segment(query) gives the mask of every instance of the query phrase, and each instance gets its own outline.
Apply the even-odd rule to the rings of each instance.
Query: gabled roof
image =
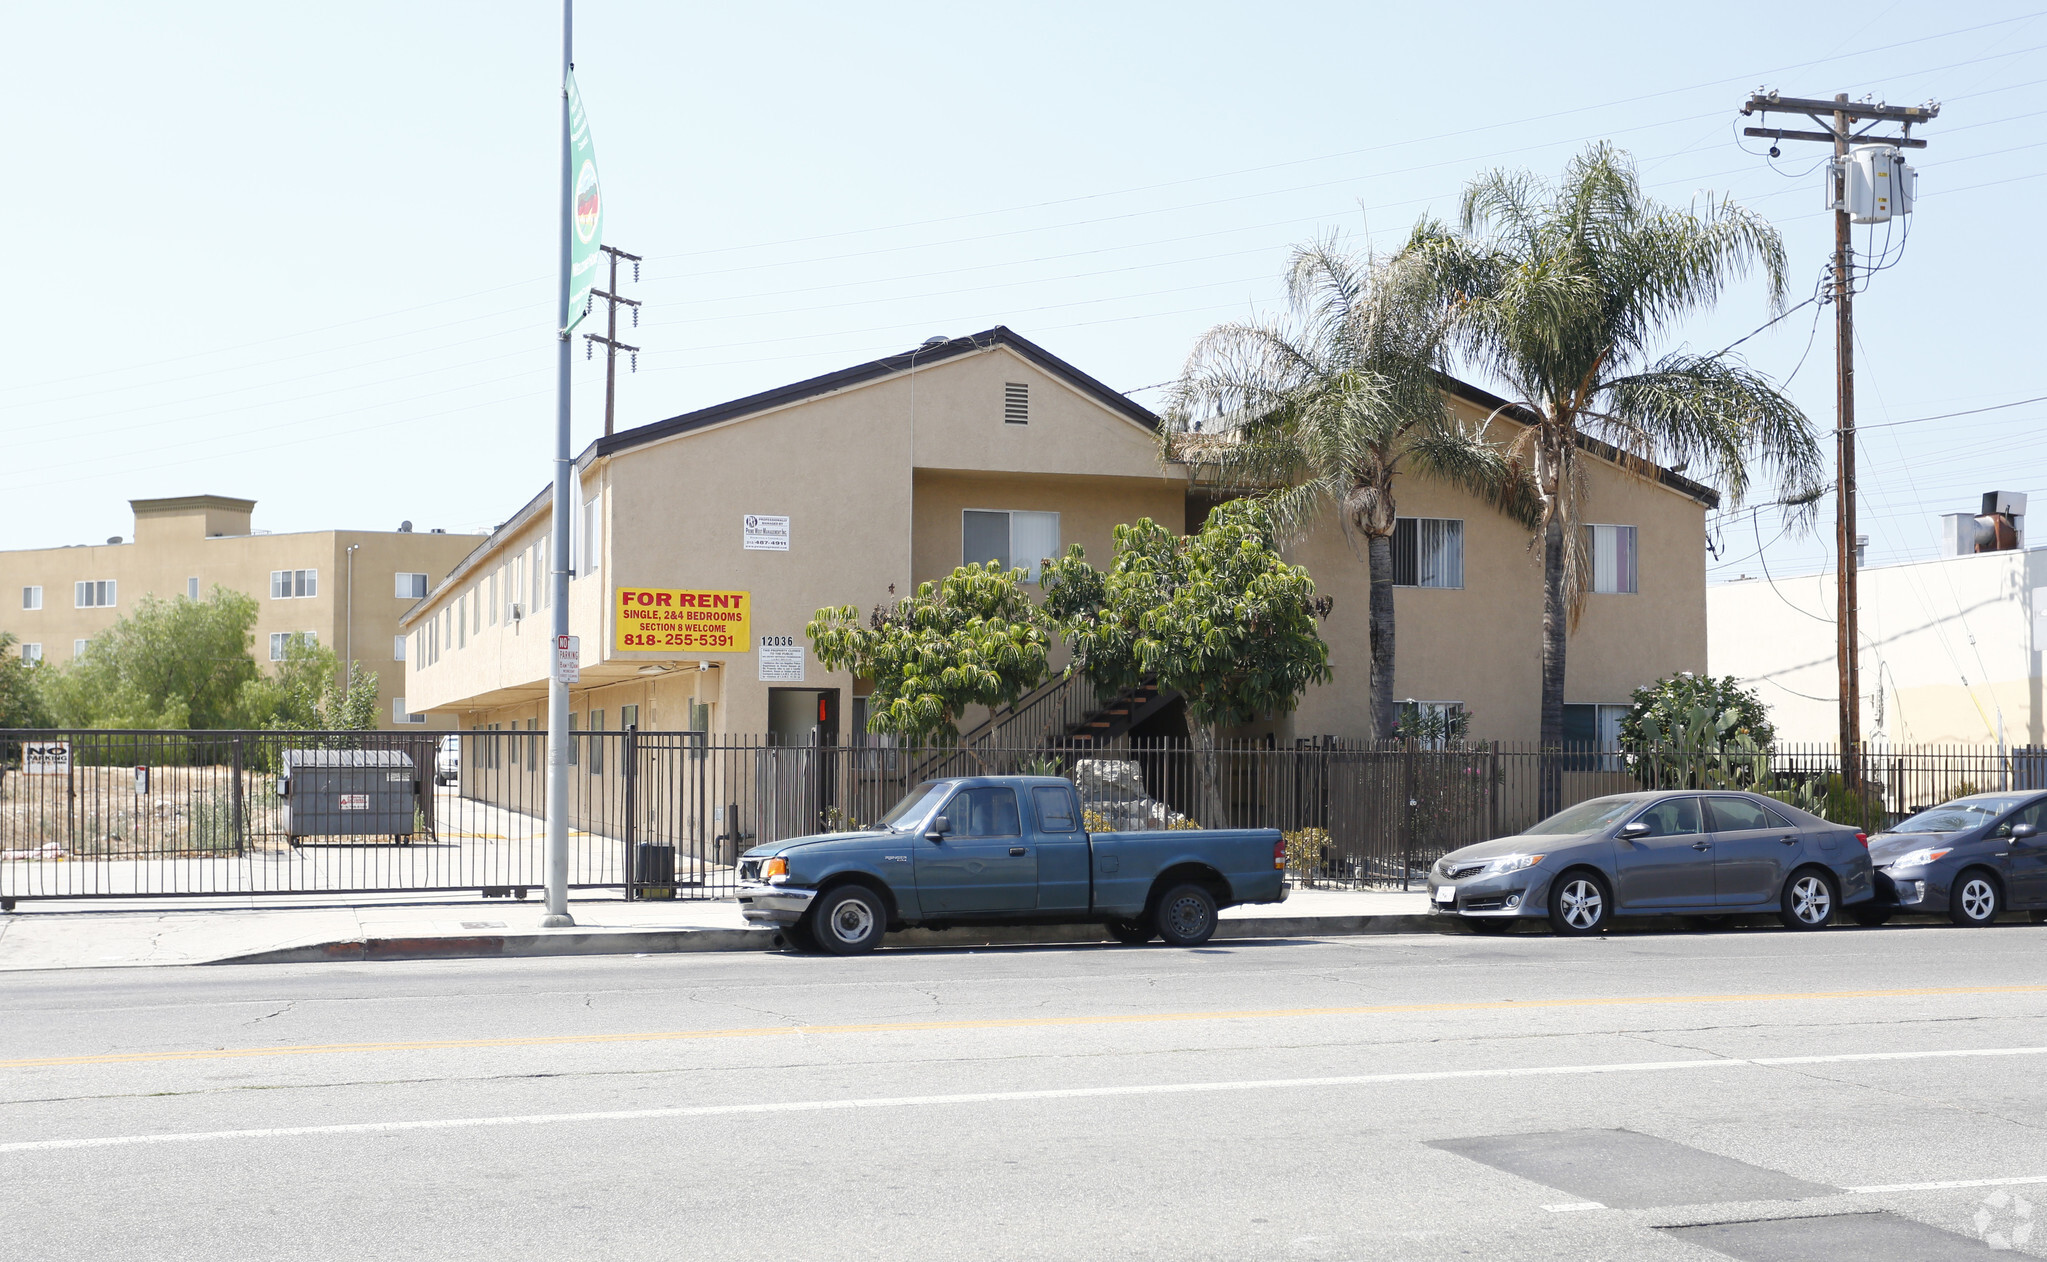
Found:
[[[1452,395],[1523,425],[1537,424],[1540,418],[1525,406],[1511,402],[1480,388],[1452,377],[1444,376],[1445,389]],[[1719,492],[1689,479],[1670,469],[1658,466],[1654,479],[1659,484],[1695,500],[1710,509],[1717,509],[1722,501]],[[1611,463],[1621,464],[1626,461],[1625,453],[1604,441],[1580,434],[1577,441],[1581,448]]]
[[[915,369],[923,369],[948,360],[1002,346],[1041,369],[1060,378],[1116,413],[1154,430],[1161,422],[1150,410],[1007,327],[998,325],[985,331],[921,346],[915,349],[623,431],[593,441],[574,462],[580,471],[595,460],[696,430],[762,413]],[[461,583],[508,532],[516,532],[551,505],[552,487],[546,486],[492,532],[423,598],[400,618],[400,626],[409,626],[419,613],[434,605],[445,591]]]
[[[599,439],[588,449],[591,456],[605,456],[683,433],[789,405],[913,369],[928,367],[960,356],[1002,346],[1049,373],[1062,378],[1108,408],[1152,429],[1158,427],[1158,417],[1146,408],[1007,327],[998,325],[985,331],[937,343],[642,426]]]

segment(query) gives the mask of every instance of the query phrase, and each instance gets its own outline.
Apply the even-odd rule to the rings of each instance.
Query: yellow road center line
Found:
[[[381,1042],[97,1054],[0,1060],[0,1069],[360,1053],[586,1045],[822,1035],[875,1034],[1153,1024],[1544,1009],[1937,997],[2047,993],[2047,985],[1872,989],[1844,991],[1487,1001],[1168,1013],[972,1019],[943,1021],[783,1026],[684,1031],[666,1031]]]

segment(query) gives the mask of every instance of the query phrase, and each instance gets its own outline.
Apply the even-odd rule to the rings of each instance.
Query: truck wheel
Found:
[[[1216,929],[1218,910],[1215,898],[1205,887],[1189,883],[1170,888],[1160,899],[1153,918],[1161,938],[1169,946],[1192,947],[1201,945],[1210,939]]]
[[[850,884],[832,890],[821,898],[811,914],[810,930],[822,949],[834,955],[851,955],[869,952],[878,945],[886,929],[887,910],[880,896],[864,885]]]
[[[1141,920],[1113,920],[1106,923],[1106,929],[1115,940],[1123,944],[1133,946],[1143,945],[1151,941],[1158,934],[1148,921]]]

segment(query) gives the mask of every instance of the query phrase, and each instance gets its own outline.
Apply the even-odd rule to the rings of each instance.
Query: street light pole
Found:
[[[545,807],[545,909],[541,927],[569,927],[575,924],[566,907],[568,875],[568,740],[569,688],[555,664],[556,648],[568,634],[568,536],[571,510],[570,347],[571,242],[574,192],[568,83],[572,67],[573,0],[563,0],[562,25],[561,113],[557,333],[556,435],[553,479],[550,582],[553,638],[548,653],[547,793]]]

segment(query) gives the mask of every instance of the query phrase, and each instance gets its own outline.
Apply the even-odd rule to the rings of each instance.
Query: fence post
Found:
[[[1499,746],[1496,740],[1491,745],[1489,752],[1488,797],[1488,839],[1499,837],[1501,833],[1500,811],[1502,778]]]
[[[243,784],[243,737],[237,736],[231,740],[231,835],[235,854],[239,856],[245,849]]]
[[[625,897],[629,902],[636,897],[637,870],[637,774],[638,767],[637,723],[627,726],[623,743],[623,788],[625,888]]]
[[[1409,889],[1412,862],[1412,845],[1414,837],[1415,787],[1415,743],[1411,740],[1405,743],[1402,765],[1402,788],[1399,806],[1399,825],[1401,833],[1402,873],[1402,891]]]

